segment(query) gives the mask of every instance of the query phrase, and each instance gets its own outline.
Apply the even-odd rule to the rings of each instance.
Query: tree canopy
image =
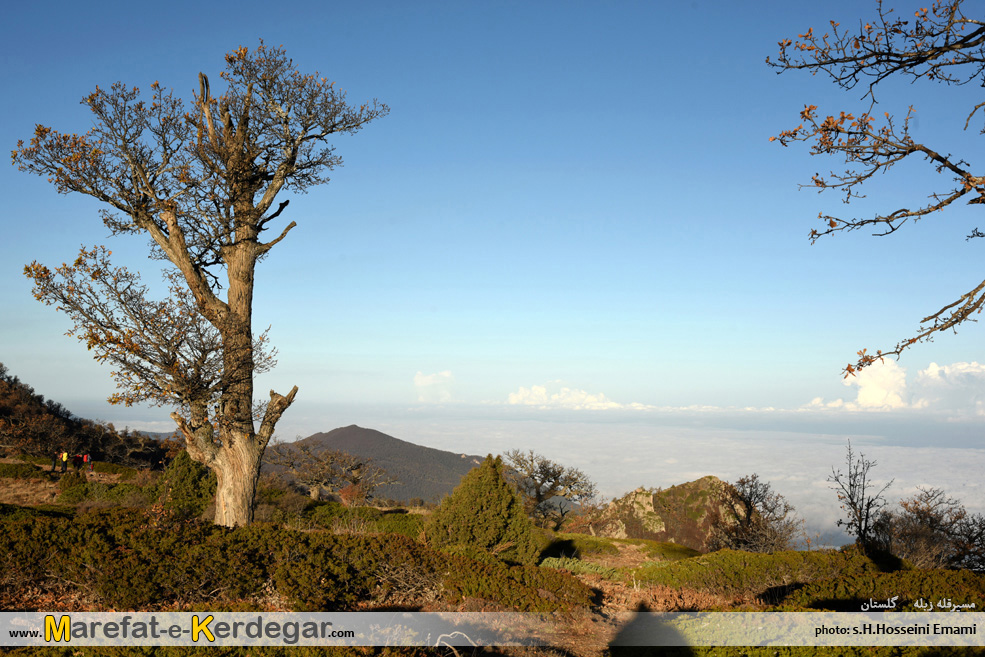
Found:
[[[965,14],[962,0],[938,1],[929,7],[917,9],[911,18],[885,8],[879,0],[874,19],[858,21],[858,27],[844,27],[833,19],[823,33],[809,29],[795,39],[782,38],[778,58],[766,62],[780,73],[794,69],[827,74],[836,85],[849,91],[863,84],[869,104],[867,109],[823,116],[816,105],[807,104],[800,114],[801,124],[770,138],[786,146],[794,142],[811,142],[811,154],[842,157],[848,166],[844,171],[813,175],[810,187],[841,192],[846,203],[861,196],[860,186],[904,161],[923,160],[932,172],[943,177],[936,191],[917,206],[901,203],[871,217],[840,217],[818,214],[823,225],[810,231],[811,242],[839,232],[870,228],[879,236],[891,235],[907,224],[941,213],[954,203],[985,204],[985,176],[964,159],[913,137],[910,126],[916,110],[911,105],[903,116],[876,109],[876,87],[889,78],[908,78],[915,83],[932,82],[954,87],[976,81],[985,87],[985,20]],[[915,335],[898,342],[894,348],[869,353],[868,349],[859,350],[856,361],[845,366],[846,377],[887,356],[899,356],[906,348],[956,327],[980,314],[985,303],[985,281],[974,283],[969,291],[923,318]],[[964,124],[965,131],[975,120],[985,122],[985,101],[971,107]],[[968,231],[968,241],[985,236],[976,226]]]
[[[300,442],[271,444],[264,454],[264,462],[282,470],[293,481],[307,488],[312,499],[320,499],[322,491],[339,497],[344,504],[360,503],[372,498],[374,491],[380,486],[398,482],[369,458],[358,457],[341,450],[325,449],[316,451],[309,445]]]
[[[585,473],[574,467],[567,467],[532,451],[511,450],[504,455],[505,461],[511,471],[510,479],[524,498],[528,514],[539,524],[559,527],[570,510],[572,504],[578,504],[590,501],[598,495],[596,485]]]

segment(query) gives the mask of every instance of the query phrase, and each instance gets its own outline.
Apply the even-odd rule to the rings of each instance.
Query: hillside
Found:
[[[136,432],[116,431],[113,427],[76,416],[59,403],[45,397],[10,372],[0,362],[0,448],[15,454],[22,453],[50,458],[54,452],[90,453],[95,459],[130,465],[147,465],[159,462],[165,453],[158,442]]]
[[[405,501],[419,498],[427,502],[436,502],[453,490],[467,472],[481,463],[483,457],[445,451],[418,445],[398,439],[378,431],[353,425],[326,432],[316,433],[297,442],[307,445],[317,452],[324,450],[340,450],[358,456],[370,459],[399,480],[400,484],[379,487],[377,497]]]
[[[592,529],[597,535],[615,538],[647,539],[665,542],[673,542],[700,551],[707,551],[713,520],[717,515],[721,491],[728,484],[713,476],[707,476],[697,480],[664,489],[652,489],[640,488],[612,502],[603,512],[600,519],[592,524]]]

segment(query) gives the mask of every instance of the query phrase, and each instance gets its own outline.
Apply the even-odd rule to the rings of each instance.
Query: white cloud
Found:
[[[863,410],[870,411],[885,411],[906,408],[910,405],[906,402],[907,394],[906,370],[893,361],[884,361],[873,364],[854,375],[848,377],[842,382],[846,386],[859,388],[854,401],[839,399],[827,402],[821,397],[816,397],[801,408],[812,410],[833,409],[855,411]]]
[[[430,403],[445,403],[452,400],[455,380],[451,371],[447,370],[426,375],[419,370],[414,377],[414,385],[417,391],[419,402]]]
[[[646,409],[650,407],[639,403],[623,404],[610,400],[602,393],[590,393],[584,390],[565,387],[558,387],[554,384],[549,384],[544,386],[534,385],[529,388],[520,387],[518,392],[508,394],[507,403],[511,405],[517,405],[536,406],[544,408],[558,408],[576,410]]]
[[[801,408],[810,410],[835,409],[855,411],[882,411],[906,409],[948,413],[964,416],[974,415],[985,416],[985,365],[974,362],[960,362],[942,366],[935,363],[920,371],[908,382],[905,368],[901,367],[894,361],[885,361],[868,367],[844,381],[844,385],[858,387],[855,401],[839,399],[828,402],[818,396]]]
[[[914,407],[942,410],[971,412],[977,415],[985,415],[985,365],[974,362],[960,362],[942,366],[932,363],[925,369],[918,372],[914,386]]]
[[[844,384],[848,386],[854,385],[858,387],[856,406],[861,409],[888,410],[907,407],[907,403],[904,398],[906,394],[906,370],[898,365],[895,361],[888,360],[880,363],[876,363],[845,379]]]

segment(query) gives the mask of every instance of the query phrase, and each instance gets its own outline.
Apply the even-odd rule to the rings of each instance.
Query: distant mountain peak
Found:
[[[437,502],[456,487],[464,474],[482,462],[481,457],[445,451],[408,442],[378,431],[353,424],[324,432],[316,433],[296,442],[306,445],[316,452],[329,449],[344,451],[354,455],[370,459],[399,480],[399,484],[380,487],[376,497],[405,501],[416,498],[431,502]]]

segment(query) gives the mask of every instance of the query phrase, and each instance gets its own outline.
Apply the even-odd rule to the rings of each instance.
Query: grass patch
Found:
[[[57,505],[42,505],[35,507],[25,507],[4,503],[0,503],[0,522],[10,520],[28,520],[41,517],[46,518],[70,518],[74,516],[75,511],[74,507]]]
[[[646,539],[613,539],[614,542],[641,546],[647,559],[657,561],[676,561],[700,556],[704,554],[697,550],[672,542],[663,542]]]
[[[24,462],[42,466],[46,465],[50,465],[51,461],[50,457],[35,456],[24,454],[20,454],[16,458]]]
[[[115,475],[119,475],[121,481],[129,481],[137,476],[138,470],[129,467],[114,463],[98,461],[93,462],[93,472]]]
[[[618,549],[614,543],[614,539],[600,537],[583,534],[567,533],[557,533],[555,538],[544,551],[543,557],[571,558],[576,559],[591,555],[613,555],[618,554]]]
[[[399,510],[382,510],[370,507],[349,507],[333,502],[327,502],[319,505],[311,510],[310,517],[315,525],[334,531],[343,530],[347,527],[359,528],[361,532],[373,534],[397,534],[417,539],[423,530],[425,517],[419,514],[404,513]]]
[[[566,558],[550,557],[545,559],[540,563],[540,567],[568,571],[577,574],[594,574],[610,580],[617,578],[618,572],[616,569],[607,567],[591,562],[586,562],[576,558]]]

